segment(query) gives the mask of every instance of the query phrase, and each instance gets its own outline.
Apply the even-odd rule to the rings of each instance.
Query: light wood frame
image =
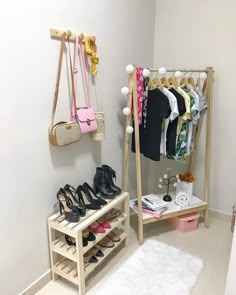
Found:
[[[213,85],[213,78],[214,72],[213,67],[208,67],[205,69],[181,69],[181,72],[185,72],[198,73],[205,72],[207,76],[204,89],[204,94],[207,99],[208,109],[207,108],[206,135],[205,162],[205,173],[204,196],[204,200],[207,204],[193,209],[183,210],[170,214],[166,214],[164,218],[155,218],[143,219],[142,206],[142,185],[141,168],[140,149],[139,130],[138,115],[137,92],[136,67],[135,65],[134,70],[129,76],[129,92],[127,105],[131,110],[131,105],[133,105],[133,114],[135,131],[135,145],[136,153],[135,157],[136,161],[136,173],[137,189],[138,211],[138,232],[139,242],[141,245],[144,241],[143,225],[161,220],[166,219],[188,213],[199,211],[204,211],[204,216],[205,226],[209,228],[209,196],[210,168],[211,134],[211,117],[212,107]],[[124,163],[123,182],[124,191],[127,191],[128,187],[129,160],[130,140],[131,136],[126,131],[125,136]],[[203,119],[201,118],[196,134],[196,143],[194,152],[191,155],[189,161],[189,166],[190,171],[193,171],[195,150],[199,139]],[[131,113],[126,118],[126,127],[130,125],[131,121]],[[171,69],[166,72],[175,72],[177,69]],[[157,69],[150,69],[150,72],[157,72]]]
[[[53,281],[57,280],[60,276],[78,286],[78,295],[84,295],[86,292],[86,280],[94,270],[106,260],[109,255],[123,243],[126,247],[128,246],[129,232],[129,193],[124,192],[112,200],[107,200],[108,204],[104,206],[99,210],[94,211],[92,210],[87,211],[86,217],[82,217],[79,223],[70,223],[65,220],[65,216],[60,214],[59,212],[48,218],[49,245],[51,262],[52,276]],[[117,207],[121,208],[121,215],[110,222],[112,228],[108,229],[107,228],[105,233],[100,233],[96,234],[96,240],[89,242],[86,247],[82,247],[82,233],[84,229],[108,212],[111,209]],[[86,253],[110,233],[114,229],[119,229],[120,235],[120,241],[115,243],[114,248],[103,248],[104,257],[98,257],[98,262],[94,264],[84,265],[83,255]],[[65,241],[65,234],[75,238],[76,246],[69,246]]]

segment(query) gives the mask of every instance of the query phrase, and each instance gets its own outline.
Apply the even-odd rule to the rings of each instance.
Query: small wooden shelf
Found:
[[[75,284],[77,284],[78,280],[77,263],[68,259],[62,258],[64,259],[59,260],[54,267],[54,272],[60,276],[66,279]]]
[[[97,210],[89,210],[86,212],[86,216],[81,218],[79,222],[75,223],[71,223],[65,220],[65,219],[64,215],[60,215],[60,213],[59,212],[51,216],[48,220],[52,227],[57,230],[73,237],[77,237],[77,232],[82,230],[86,228],[106,213],[111,209],[117,206],[126,199],[129,195],[127,192],[123,192],[123,193],[116,197],[115,199],[111,200],[105,200],[109,203],[105,206],[101,208],[103,209]]]
[[[70,246],[66,243],[64,235],[52,242],[52,250],[57,253],[65,257],[74,261],[77,261],[76,251],[76,247],[72,245],[73,246]],[[83,247],[83,254],[84,254],[88,251],[100,241],[108,234],[115,229],[115,228],[120,226],[122,222],[126,219],[127,215],[126,214],[122,214],[122,215],[113,220],[109,222],[111,226],[111,228],[110,229],[106,229],[106,233],[101,233],[95,234],[97,240],[89,242],[88,243],[87,247]]]
[[[111,228],[110,229],[106,229],[106,231],[105,233],[101,233],[95,234],[96,238],[96,240],[91,242],[88,242],[88,245],[85,247],[83,247],[83,254],[84,254],[88,251],[100,241],[107,235],[117,227],[119,227],[120,226],[122,222],[124,222],[127,217],[127,215],[126,214],[122,214],[121,216],[112,221],[109,221]]]
[[[174,194],[172,193],[173,200],[171,202],[167,203],[166,203],[168,207],[168,210],[162,213],[162,215],[158,218],[159,217],[154,217],[145,213],[144,212],[142,216],[143,218],[143,224],[146,224],[163,220],[182,215],[195,212],[206,210],[208,204],[195,196],[192,197],[191,204],[187,206],[183,207],[179,207],[179,206],[175,204],[174,198]],[[137,214],[136,210],[133,209],[134,203],[136,200],[137,199],[131,200],[130,201],[130,206]],[[164,196],[160,194],[160,195],[155,196],[161,198]]]
[[[69,260],[71,259],[62,258],[56,264],[54,269],[55,273],[64,278],[77,285],[78,279],[77,263],[73,261]],[[120,233],[121,240],[120,241],[115,243],[114,247],[110,248],[103,248],[104,257],[97,257],[98,261],[97,263],[89,263],[85,268],[84,274],[86,279],[102,262],[125,240],[126,236],[127,236],[125,232]]]
[[[76,247],[72,245],[73,246],[70,246],[66,243],[64,235],[54,241],[53,240],[52,247],[52,251],[65,257],[71,260],[76,262],[77,260],[77,258]]]
[[[126,247],[128,242],[129,224],[129,193],[123,192],[113,200],[109,200],[107,205],[103,206],[100,210],[90,210],[87,212],[85,217],[81,218],[79,222],[73,223],[66,221],[64,215],[57,213],[48,218],[49,241],[50,249],[52,272],[53,281],[55,280],[60,276],[77,285],[78,285],[79,295],[85,295],[85,280],[87,276],[95,270],[97,266],[101,264],[114,249],[116,249],[124,240]],[[107,212],[118,206],[121,211],[121,215],[110,222],[112,228],[106,229],[105,233],[100,233],[96,234],[96,240],[89,242],[86,248],[82,246],[82,231],[98,219],[104,216]],[[85,265],[83,255],[93,247],[114,229],[122,230],[121,235],[120,233],[121,240],[115,244],[114,248],[103,248],[104,257],[97,257],[98,262]],[[69,246],[65,240],[65,234],[74,238],[76,245]]]
[[[121,240],[119,242],[113,243],[115,244],[114,247],[110,248],[103,248],[104,257],[97,257],[98,261],[98,263],[91,263],[86,267],[85,268],[85,277],[86,277],[92,273],[97,267],[99,265],[106,259],[108,255],[114,251],[125,239],[127,235],[126,234],[125,232],[122,232],[120,235]]]

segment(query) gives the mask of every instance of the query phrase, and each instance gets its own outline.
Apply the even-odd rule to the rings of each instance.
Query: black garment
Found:
[[[170,155],[175,155],[176,151],[176,141],[177,131],[178,121],[178,117],[171,122],[169,122],[169,124],[167,132],[167,140],[166,144],[167,154]],[[173,93],[177,100],[177,103],[179,112],[179,116],[182,116],[186,111],[185,101],[183,96],[173,88],[168,89]]]
[[[163,118],[168,118],[171,112],[170,104],[168,99],[164,93],[158,89],[148,91],[147,105],[146,124],[145,128],[142,126],[139,127],[140,133],[140,145],[141,151],[144,156],[155,161],[160,161],[160,154],[161,132],[161,126]],[[132,149],[134,152],[134,145],[132,145]],[[133,134],[133,144],[134,142],[134,132]]]

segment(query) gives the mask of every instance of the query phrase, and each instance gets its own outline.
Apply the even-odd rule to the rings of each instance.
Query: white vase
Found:
[[[176,194],[178,194],[180,192],[185,192],[191,199],[193,195],[193,183],[183,182],[184,181],[181,181],[177,182]]]

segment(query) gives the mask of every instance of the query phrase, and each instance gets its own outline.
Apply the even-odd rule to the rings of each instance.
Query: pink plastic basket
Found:
[[[170,220],[171,225],[178,231],[184,233],[193,231],[197,229],[200,215],[197,213],[192,213],[190,214],[184,215],[172,218]]]

